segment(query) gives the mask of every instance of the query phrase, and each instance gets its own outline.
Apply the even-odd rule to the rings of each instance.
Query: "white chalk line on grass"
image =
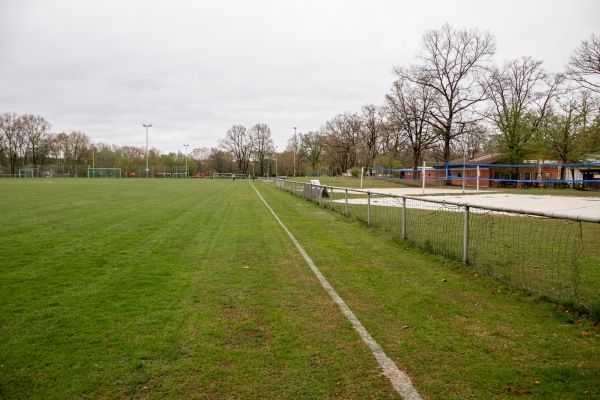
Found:
[[[391,383],[396,391],[406,400],[415,400],[422,399],[412,384],[410,377],[400,370],[393,361],[385,353],[381,346],[377,343],[339,295],[326,279],[300,244],[260,194],[254,185],[251,183],[257,194],[290,238],[313,272],[316,276],[323,287],[334,301],[340,308],[343,313],[351,323],[362,339],[367,345],[383,370],[384,374]]]

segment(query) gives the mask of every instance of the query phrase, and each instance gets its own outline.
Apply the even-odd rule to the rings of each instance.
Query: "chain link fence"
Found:
[[[321,185],[302,182],[280,180],[276,183],[278,188],[327,208],[414,243],[425,250],[462,262],[477,273],[486,274],[509,286],[559,302],[575,303],[588,308],[600,309],[600,248],[600,220],[580,217],[576,220],[536,212],[467,206],[429,198],[380,194],[364,190]]]

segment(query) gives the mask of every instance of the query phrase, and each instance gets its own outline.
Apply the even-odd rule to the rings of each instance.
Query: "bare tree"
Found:
[[[585,154],[589,154],[589,150],[585,146],[589,143],[587,130],[593,119],[590,97],[588,93],[584,92],[582,93],[569,93],[557,101],[557,105],[554,110],[550,111],[548,117],[544,120],[540,129],[540,134],[541,146],[546,150],[548,155],[564,164],[571,162],[580,162]],[[560,179],[564,180],[566,177],[566,168],[561,168],[561,175]]]
[[[142,164],[145,157],[145,149],[141,147],[129,146],[122,146],[121,149],[121,157],[127,160],[127,163],[130,165],[137,164],[135,163]]]
[[[297,172],[297,168],[300,149],[301,149],[302,139],[302,134],[298,135],[296,131],[296,127],[294,127],[294,135],[288,140],[286,149],[292,153],[293,173],[294,178]]]
[[[324,153],[324,136],[318,132],[312,131],[302,135],[302,139],[301,148],[299,154],[308,161],[309,166],[310,164],[311,171],[316,171],[320,162],[322,161]]]
[[[266,156],[274,151],[274,143],[271,134],[270,128],[265,123],[257,123],[249,131],[252,144],[252,154],[254,155],[254,159],[258,161],[260,166],[260,176],[264,175],[265,164]]]
[[[206,147],[200,148],[195,148],[191,151],[190,156],[193,163],[195,163],[195,170],[199,173],[203,173],[210,174],[210,162],[209,164],[210,149]]]
[[[10,170],[10,174],[15,174],[17,168],[22,160],[26,148],[25,144],[25,140],[22,129],[22,120],[14,113],[5,113],[0,115],[0,128],[4,141],[4,151],[8,154]]]
[[[44,142],[49,133],[51,125],[43,117],[30,114],[27,114],[20,117],[22,131],[27,148],[27,155],[33,165],[37,165],[40,164],[45,155],[40,152],[43,148]]]
[[[361,111],[362,123],[360,129],[360,144],[363,150],[363,165],[368,167],[373,165],[374,160],[377,158],[380,150],[381,139],[383,135],[383,113],[381,109],[371,104],[362,106]]]
[[[74,131],[69,134],[63,133],[59,133],[56,138],[59,151],[64,161],[66,171],[73,172],[74,176],[78,176],[78,171],[76,166],[84,164],[91,142],[90,138],[84,133],[80,131]]]
[[[481,33],[476,30],[457,30],[447,24],[439,30],[427,31],[423,37],[423,51],[418,58],[422,64],[412,65],[408,68],[395,67],[394,72],[401,78],[428,87],[437,92],[438,96],[430,111],[431,122],[442,137],[443,145],[443,154],[445,163],[450,160],[451,141],[460,134],[460,130],[455,127],[456,122],[466,123],[478,119],[473,113],[474,106],[485,99],[478,83],[478,77],[484,70],[487,63],[495,52],[495,38],[487,32]]]
[[[214,148],[210,148],[210,154],[208,158],[209,164],[215,172],[231,172],[231,162],[232,154],[226,151]]]
[[[500,131],[499,140],[500,149],[505,155],[506,161],[513,164],[522,162],[526,154],[531,151],[532,140],[538,131],[541,123],[546,116],[551,106],[551,100],[556,94],[560,80],[559,76],[554,77],[547,74],[542,67],[542,61],[534,60],[528,56],[504,64],[503,70],[495,69],[486,77],[485,90],[492,106],[490,117]]]
[[[361,127],[361,119],[356,113],[346,113],[337,116],[331,120],[325,123],[324,130],[326,133],[326,151],[334,168],[339,173],[345,172],[355,165],[357,158],[357,143]]]
[[[398,158],[405,146],[405,139],[402,133],[402,127],[394,121],[390,119],[390,113],[389,106],[386,105],[385,115],[386,119],[383,126],[381,145],[382,148],[380,158],[382,165],[389,168],[396,168],[400,162]]]
[[[387,110],[388,114],[388,122],[391,128],[402,136],[400,140],[410,146],[412,154],[412,168],[416,169],[421,165],[423,153],[428,149],[436,142],[438,136],[434,130],[434,126],[430,122],[430,109],[434,105],[435,101],[436,92],[428,86],[415,84],[406,79],[400,79],[395,81],[390,92],[386,97]]]
[[[247,173],[253,143],[251,137],[244,126],[240,125],[233,125],[227,132],[225,138],[220,141],[220,146],[231,153],[238,167],[238,171],[241,173]]]
[[[586,143],[587,153],[597,158],[600,157],[600,113],[597,113],[594,118],[591,124],[587,129],[586,139]]]
[[[593,34],[589,40],[583,40],[580,45],[571,56],[567,68],[567,75],[578,84],[582,87],[600,94],[600,39]]]

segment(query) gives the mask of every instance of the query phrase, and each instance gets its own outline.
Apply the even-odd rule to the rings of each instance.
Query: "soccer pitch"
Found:
[[[235,180],[30,180],[0,180],[0,283],[0,398],[158,398],[399,398],[366,345],[318,281],[300,253],[257,194],[256,189],[300,243],[329,282],[399,368],[408,374],[423,398],[590,398],[600,395],[599,332],[588,321],[464,271],[457,265],[371,230],[257,181]]]

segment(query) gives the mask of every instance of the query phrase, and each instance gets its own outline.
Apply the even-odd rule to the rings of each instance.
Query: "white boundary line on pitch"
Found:
[[[400,370],[368,332],[344,301],[326,279],[300,244],[271,208],[252,183],[252,187],[280,225],[281,225],[320,282],[323,287],[334,301],[340,308],[343,313],[351,323],[362,339],[367,345],[383,370],[384,375],[388,378],[396,391],[406,400],[421,400],[420,396],[412,384],[410,377]]]

